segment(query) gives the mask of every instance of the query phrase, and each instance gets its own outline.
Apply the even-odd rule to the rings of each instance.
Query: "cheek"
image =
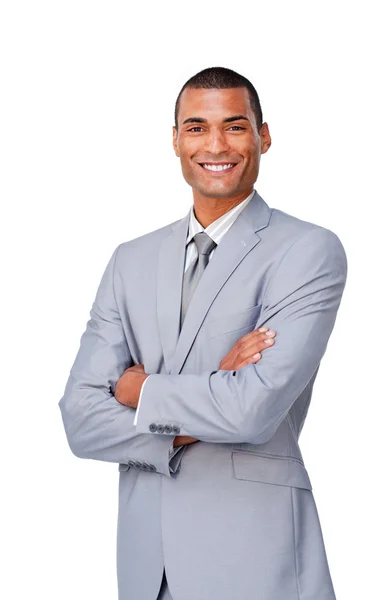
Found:
[[[191,161],[193,156],[197,155],[200,151],[200,141],[194,138],[194,139],[189,138],[187,139],[183,139],[181,143],[177,145],[179,150],[180,155],[183,159],[184,162]]]
[[[259,161],[256,153],[256,149],[247,149],[246,153],[244,154],[245,160],[246,165],[245,166],[246,170],[252,171],[257,169]]]
[[[182,154],[180,158],[183,171],[184,170],[191,171],[195,169],[196,165],[193,162],[188,155]]]
[[[197,171],[198,165],[197,165],[191,161],[189,157],[183,155],[180,159],[181,164],[181,168],[183,175],[188,182],[189,183],[194,182],[197,178],[198,180],[198,175]]]
[[[237,140],[237,144],[234,149],[240,154],[245,157],[246,161],[251,163],[255,162],[256,157],[258,152],[256,144],[248,143],[248,139],[242,138],[242,140]]]
[[[194,156],[196,152],[189,148],[187,148],[187,151],[182,150],[180,154],[180,159],[183,172],[184,171],[186,171],[190,173],[193,172],[197,172],[197,171],[199,167],[196,162],[192,160],[192,156]]]

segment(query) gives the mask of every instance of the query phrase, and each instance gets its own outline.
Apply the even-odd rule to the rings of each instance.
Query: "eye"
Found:
[[[235,130],[242,130],[245,128],[235,125],[234,125],[229,129],[236,128]]]
[[[191,128],[186,131],[201,130],[201,127],[197,126],[195,126]]]

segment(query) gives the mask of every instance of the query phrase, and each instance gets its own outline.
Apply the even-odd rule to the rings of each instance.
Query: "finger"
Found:
[[[255,329],[244,336],[242,337],[250,336],[259,335],[263,335],[267,332],[269,328],[267,327],[263,327]]]
[[[218,368],[224,370],[224,364],[228,365],[227,369],[232,369],[232,364],[236,365],[236,361],[240,360],[239,366],[234,367],[238,369],[250,362],[255,354],[264,350],[270,347],[274,344],[274,339],[276,335],[276,332],[265,327],[261,327],[261,328],[248,333],[237,340],[231,350],[222,360]]]
[[[243,338],[240,345],[240,349],[238,353],[237,357],[240,361],[238,369],[255,360],[259,360],[259,358],[255,359],[254,356],[263,351],[273,346],[275,342],[273,337],[267,337],[267,339],[260,339],[254,340],[252,336],[249,342],[246,343]]]
[[[275,333],[274,331],[270,337],[265,334],[261,334],[257,337],[250,334],[244,336],[236,342],[236,349],[239,356],[238,358],[244,361],[258,352],[262,351],[274,345],[275,341]]]
[[[262,356],[260,352],[259,352],[255,354],[256,355],[251,356],[245,360],[243,360],[236,368],[235,366],[235,370],[239,370],[240,369],[248,364],[255,364],[259,362],[261,360]]]
[[[268,330],[268,327],[266,332],[260,331],[260,329],[252,331],[248,333],[243,336],[238,341],[242,340],[247,341],[258,341],[259,339],[263,340],[271,338],[271,339],[275,337],[276,333],[274,330]]]

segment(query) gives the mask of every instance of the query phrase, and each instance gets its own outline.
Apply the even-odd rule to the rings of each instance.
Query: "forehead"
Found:
[[[244,87],[239,88],[219,89],[199,89],[185,88],[181,95],[179,107],[178,120],[179,124],[189,117],[201,117],[210,120],[219,120],[234,114],[241,114],[249,118],[253,119],[253,113],[251,109],[249,91]]]

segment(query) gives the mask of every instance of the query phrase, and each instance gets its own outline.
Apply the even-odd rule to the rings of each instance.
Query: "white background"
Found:
[[[184,181],[171,144],[174,104],[178,91],[188,78],[206,66],[229,66],[249,78],[256,87],[273,141],[271,149],[262,158],[256,188],[269,205],[336,231],[346,249],[349,269],[347,284],[335,327],[315,385],[311,407],[300,440],[304,459],[313,484],[333,580],[338,600],[381,598],[381,446],[380,441],[381,365],[381,301],[379,281],[381,276],[380,166],[381,160],[380,22],[377,18],[378,2],[243,2],[141,3],[72,0],[23,2],[3,1],[0,16],[1,72],[1,320],[2,324],[1,501],[1,597],[7,600],[24,598],[90,600],[117,598],[116,571],[117,465],[75,458],[67,444],[58,406],[102,273],[113,250],[120,243],[185,216],[192,203],[191,189]]]

